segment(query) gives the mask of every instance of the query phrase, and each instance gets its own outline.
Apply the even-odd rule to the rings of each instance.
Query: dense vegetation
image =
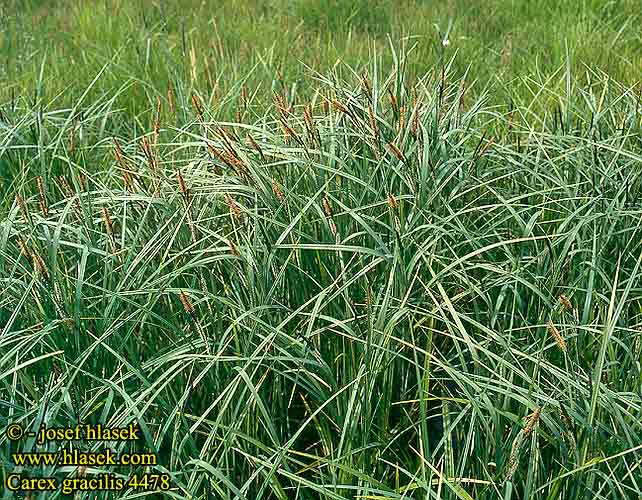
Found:
[[[206,36],[187,23],[198,22],[162,0],[149,10],[122,2],[59,3],[13,2],[7,25],[48,13],[44,26],[68,25],[50,46],[36,38],[28,61],[20,61],[13,40],[30,32],[6,30],[3,40],[8,82],[0,107],[0,423],[19,422],[26,427],[74,425],[79,420],[113,425],[140,424],[145,439],[135,446],[158,453],[162,464],[153,470],[171,474],[169,498],[264,499],[522,499],[639,498],[642,494],[642,201],[642,101],[624,48],[638,44],[625,10],[584,1],[579,13],[565,5],[546,27],[537,10],[489,2],[542,30],[591,20],[614,45],[622,43],[621,57],[578,68],[576,44],[556,54],[542,73],[525,53],[511,71],[521,71],[519,82],[502,77],[484,82],[502,63],[482,63],[482,43],[453,57],[452,44],[416,45],[414,40],[382,42],[385,27],[420,32],[424,11],[399,25],[411,5],[349,8],[330,2],[295,2],[289,15],[251,9],[249,2],[222,6],[221,23],[239,19],[238,33],[212,24]],[[3,480],[12,469],[10,452],[39,448],[32,441],[12,443],[0,435],[0,474]],[[476,6],[468,17],[456,18],[450,40],[462,25],[487,37],[499,29],[472,22]],[[33,475],[76,476],[78,470],[41,467]],[[78,493],[76,498],[136,498],[133,490],[119,495]],[[233,46],[240,38],[257,45],[275,42],[271,51]],[[275,27],[252,38],[249,26],[265,26],[272,17]],[[296,54],[318,55],[317,65],[295,62]],[[304,27],[275,33],[300,16]],[[342,22],[334,45],[325,39]],[[205,52],[218,58],[208,69]],[[453,15],[467,2],[452,2]],[[333,64],[336,51],[348,62]],[[304,43],[317,36],[317,49]]]
[[[285,83],[290,94],[309,94],[315,88],[310,86],[310,69],[326,74],[339,60],[359,70],[375,55],[388,69],[393,62],[389,43],[417,46],[406,67],[410,78],[419,78],[441,61],[456,57],[452,71],[458,78],[470,67],[469,80],[492,86],[491,101],[507,106],[517,95],[529,100],[540,83],[557,84],[556,72],[561,65],[570,64],[576,77],[587,83],[586,66],[601,69],[614,79],[631,87],[639,82],[642,63],[642,12],[636,0],[611,1],[573,0],[531,2],[511,0],[452,0],[436,2],[373,0],[241,0],[214,2],[210,0],[5,0],[0,3],[0,96],[6,101],[21,95],[32,100],[39,96],[47,103],[56,97],[61,106],[74,106],[93,81],[88,97],[90,102],[108,95],[135,116],[153,106],[156,94],[164,95],[170,81],[188,95],[195,90],[207,98],[224,98],[243,79],[256,94],[257,101],[270,102],[272,92]]]

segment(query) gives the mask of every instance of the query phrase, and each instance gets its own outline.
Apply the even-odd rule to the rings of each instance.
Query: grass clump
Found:
[[[348,66],[310,75],[309,92],[302,96],[286,86],[271,92],[272,108],[254,106],[252,90],[241,82],[222,100],[211,99],[186,84],[169,87],[136,121],[124,121],[111,93],[71,108],[22,99],[5,106],[0,157],[4,196],[0,206],[0,325],[0,402],[3,418],[32,427],[94,421],[115,426],[140,423],[146,449],[155,451],[172,478],[172,498],[273,499],[635,498],[642,493],[639,468],[642,439],[640,381],[642,307],[640,281],[642,253],[640,187],[642,160],[639,93],[598,72],[579,82],[566,66],[549,83],[525,78],[530,95],[515,98],[510,108],[493,106],[473,82],[453,77],[447,65],[408,81],[405,53],[393,53],[394,67],[386,73],[376,59],[363,71]],[[13,447],[1,436],[4,475]]]

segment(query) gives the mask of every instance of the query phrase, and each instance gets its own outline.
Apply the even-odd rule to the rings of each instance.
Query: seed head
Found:
[[[400,109],[399,118],[398,132],[401,133],[403,132],[405,126],[405,122],[406,106],[402,106]]]
[[[565,409],[563,404],[560,401],[560,406],[559,411],[560,415],[564,428],[565,432],[564,433],[571,449],[574,450],[576,449],[576,442],[574,432],[572,419]]]
[[[325,215],[330,219],[333,215],[330,203],[327,197],[324,196],[323,201],[322,199],[322,204],[324,211]]]
[[[208,149],[212,154],[212,155],[218,159],[223,163],[231,167],[232,166],[227,157],[227,154],[223,151],[215,147],[210,144],[208,144]]]
[[[105,225],[107,233],[110,237],[113,235],[113,223],[108,210],[107,207],[102,207],[101,211],[102,213],[103,221]]]
[[[241,218],[242,212],[239,206],[235,201],[229,194],[225,193],[224,196],[224,200],[230,209],[231,213],[237,218]]]
[[[154,122],[153,127],[153,133],[152,135],[154,144],[157,144],[160,132],[160,118],[156,118]]]
[[[158,143],[158,138],[160,133],[161,115],[162,109],[161,100],[159,96],[157,96],[157,100],[156,115],[153,126],[153,134],[154,144]]]
[[[388,91],[388,92],[392,108],[394,113],[397,114],[399,109],[398,106],[397,98],[396,97],[393,93],[391,88],[389,86]]]
[[[567,345],[564,339],[559,331],[555,325],[554,325],[550,319],[547,323],[547,328],[548,332],[552,335],[561,351],[566,352]]]
[[[289,144],[290,138],[294,137],[296,140],[300,142],[300,140],[298,136],[294,130],[290,127],[287,121],[283,118],[280,119],[283,128],[284,134],[284,140],[286,144]]]
[[[232,139],[225,129],[220,126],[217,130],[224,144],[224,151],[222,151],[209,144],[208,147],[211,152],[223,162],[233,169],[239,177],[249,177],[248,168],[240,157],[233,145]]]
[[[21,237],[17,237],[17,244],[21,252],[21,254],[30,259],[32,258],[31,253],[31,252],[25,242]]]
[[[71,188],[66,178],[62,175],[61,174],[58,178],[59,182],[66,197],[70,198],[73,197],[73,193]]]
[[[369,100],[371,100],[372,96],[372,87],[369,80],[367,73],[363,72],[361,76],[361,80],[364,92],[365,92],[368,99]]]
[[[122,170],[123,182],[126,190],[130,192],[133,192],[133,180],[131,174],[129,170]]]
[[[25,220],[31,222],[31,217],[26,203],[24,199],[21,195],[17,194],[15,199]]]
[[[519,456],[524,440],[524,433],[520,431],[513,441],[511,450],[505,472],[503,482],[509,481],[513,476],[519,464]]]
[[[402,152],[401,151],[394,143],[390,142],[389,144],[388,142],[388,148],[391,153],[400,161],[405,162],[405,158]]]
[[[529,415],[526,425],[523,430],[524,436],[527,437],[531,434],[540,417],[542,408],[538,406],[534,411],[534,412]]]
[[[281,116],[285,120],[287,120],[290,114],[290,109],[285,99],[282,95],[278,93],[274,93],[273,98],[275,104]]]
[[[377,121],[373,109],[371,105],[368,106],[368,111],[370,126],[374,135],[374,136],[378,141],[379,135],[379,131]]]
[[[337,111],[341,112],[345,114],[349,114],[349,112],[348,108],[337,100],[334,100],[332,104],[333,104],[333,108]]]
[[[126,163],[125,160],[123,151],[119,143],[115,137],[113,137],[114,147],[114,154],[116,159],[118,163],[121,168],[125,168]]]
[[[46,279],[50,278],[47,270],[46,266],[43,260],[40,256],[35,249],[31,253],[32,260],[34,268],[38,274],[42,276]]]
[[[387,199],[388,205],[389,207],[394,210],[397,208],[398,204],[394,194],[390,193],[387,195]]]
[[[285,198],[281,189],[278,184],[274,181],[272,181],[272,189],[275,195],[279,201],[284,202],[285,202]]]
[[[41,175],[37,178],[37,182],[39,194],[39,201],[40,207],[44,217],[48,217],[48,208],[46,199],[45,194],[44,183]]]
[[[125,187],[128,191],[133,192],[133,179],[132,175],[133,173],[130,168],[123,151],[120,145],[115,137],[113,138],[114,146],[114,155],[119,166],[121,170]]]
[[[311,105],[307,104],[304,108],[303,114],[306,127],[310,141],[314,141],[316,137],[316,127],[312,113]]]
[[[222,140],[227,150],[228,150],[236,154],[232,142],[234,139],[226,129],[222,127],[218,127],[216,131]]]
[[[572,304],[570,300],[566,295],[562,294],[559,298],[559,302],[563,305],[564,309],[570,312],[573,308]]]
[[[186,203],[189,201],[189,192],[186,186],[182,175],[179,168],[179,170],[177,170],[177,177],[179,188],[180,191]]]
[[[414,113],[411,127],[411,131],[412,135],[416,138],[418,136],[419,126],[419,118],[420,114],[419,112],[419,108],[416,108]]]
[[[324,96],[323,98],[322,96],[322,109],[324,113],[325,114],[327,115],[329,108],[330,103],[329,99]]]
[[[258,152],[263,160],[265,159],[262,149],[258,143],[250,133],[248,131],[247,136],[248,141],[253,148]]]
[[[181,290],[179,294],[179,298],[184,308],[185,312],[186,312],[191,316],[195,315],[195,310],[188,295],[186,294]]]
[[[204,110],[200,99],[196,94],[192,94],[191,96],[191,100],[194,108],[200,120],[202,121],[203,119]]]
[[[247,108],[249,93],[248,88],[246,84],[244,84],[241,89],[241,93],[240,93],[242,104],[244,109],[248,109]]]
[[[141,145],[144,152],[147,158],[150,169],[152,172],[156,170],[156,159],[151,147],[151,146],[147,137],[143,137],[141,141]]]

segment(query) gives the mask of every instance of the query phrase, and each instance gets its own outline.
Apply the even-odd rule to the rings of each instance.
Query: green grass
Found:
[[[308,67],[323,73],[340,60],[360,70],[374,52],[383,58],[381,63],[390,67],[389,39],[418,45],[406,69],[410,78],[421,76],[443,58],[449,59],[457,52],[453,74],[462,75],[469,66],[471,79],[493,87],[494,102],[505,104],[516,94],[529,97],[528,86],[514,82],[515,78],[538,74],[545,78],[568,61],[579,78],[585,75],[585,66],[605,71],[612,77],[630,86],[640,81],[642,37],[637,27],[642,21],[638,3],[631,0],[620,2],[572,1],[521,2],[504,0],[431,2],[399,1],[274,0],[270,2],[243,0],[234,2],[110,0],[83,2],[68,0],[7,0],[0,35],[0,89],[6,100],[17,94],[33,99],[35,91],[48,101],[61,93],[65,104],[72,105],[104,67],[108,67],[90,94],[93,99],[125,86],[117,102],[135,115],[145,109],[148,96],[158,93],[164,95],[169,82],[185,84],[190,90],[225,95],[242,77],[260,96],[284,83],[291,92],[309,93]]]
[[[464,1],[438,7],[382,4],[380,8],[322,2],[222,5],[213,24],[208,8],[147,7],[124,2],[60,3],[14,2],[1,52],[9,61],[0,128],[0,424],[73,426],[80,420],[115,426],[139,423],[145,438],[135,445],[113,444],[116,451],[135,449],[157,452],[160,464],[151,471],[170,473],[172,488],[166,498],[296,500],[365,499],[631,499],[642,496],[642,197],[642,103],[637,83],[633,4],[566,3],[560,7],[498,2],[464,8]],[[3,482],[12,470],[11,452],[57,450],[57,443],[40,448],[28,440],[12,443],[0,434],[0,476]],[[41,17],[32,30],[53,34],[48,44],[36,38],[17,48],[30,31],[15,26]],[[27,471],[36,476],[76,477],[77,470],[41,467]],[[445,29],[453,18],[450,46],[435,43],[431,20]],[[504,44],[507,24],[514,36],[509,61],[491,53]],[[118,493],[78,493],[76,498],[137,498],[133,490]],[[541,47],[525,48],[531,40],[555,42],[545,57]],[[579,44],[589,31],[602,44]],[[113,467],[106,470],[127,476],[132,469]],[[607,57],[610,42],[621,57]],[[88,478],[106,471],[89,467]],[[424,38],[398,39],[414,32]],[[106,33],[112,43],[96,43]]]

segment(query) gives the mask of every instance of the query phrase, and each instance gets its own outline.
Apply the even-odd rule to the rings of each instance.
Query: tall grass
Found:
[[[88,93],[90,102],[117,93],[116,104],[129,110],[129,120],[135,120],[145,109],[149,95],[165,93],[169,81],[190,92],[226,96],[242,78],[254,89],[260,88],[259,98],[279,89],[283,82],[300,93],[309,90],[306,66],[323,73],[340,61],[359,68],[374,52],[387,64],[393,63],[388,47],[390,39],[417,43],[416,56],[407,62],[406,75],[413,78],[424,74],[435,61],[456,55],[452,75],[461,76],[470,64],[473,78],[495,85],[490,99],[503,105],[516,95],[528,98],[530,88],[515,81],[517,76],[538,72],[548,77],[562,61],[570,60],[578,78],[584,78],[584,65],[601,68],[617,80],[632,85],[639,81],[642,56],[640,52],[642,13],[636,0],[612,2],[543,0],[537,3],[499,0],[424,2],[413,0],[342,1],[336,0],[246,0],[224,1],[200,0],[106,0],[94,1],[62,0],[4,0],[0,5],[0,100],[5,101],[14,96],[41,97],[46,103],[57,97],[62,106],[73,106],[101,70],[101,76]]]
[[[523,79],[530,97],[516,97],[510,108],[494,107],[471,79],[455,79],[445,64],[410,82],[404,72],[406,53],[392,52],[393,69],[384,69],[375,57],[363,73],[348,66],[309,76],[310,98],[303,100],[292,87],[275,89],[268,111],[241,82],[218,101],[179,82],[164,94],[150,97],[147,112],[132,123],[114,104],[117,90],[70,108],[20,98],[3,107],[0,154],[4,198],[0,204],[0,404],[3,423],[16,420],[29,427],[74,425],[79,419],[112,425],[141,424],[145,449],[155,451],[172,478],[172,498],[273,499],[638,498],[642,493],[641,302],[640,263],[642,259],[640,94],[595,71],[579,82],[566,66],[549,80]],[[33,441],[12,445],[1,435],[2,477],[10,471],[9,452],[34,448]]]

